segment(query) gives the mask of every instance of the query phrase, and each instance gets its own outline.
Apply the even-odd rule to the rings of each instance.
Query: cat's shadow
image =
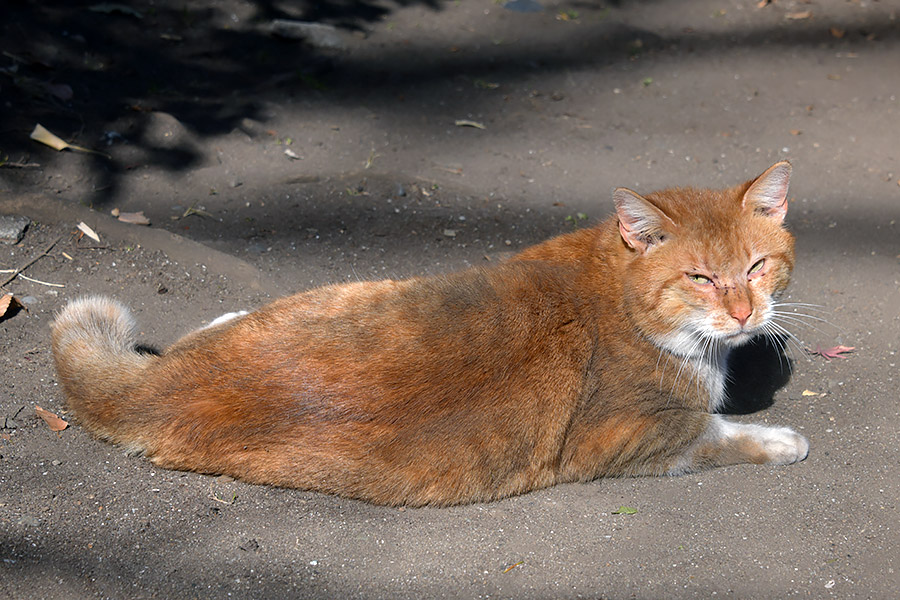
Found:
[[[751,414],[770,407],[774,402],[774,394],[787,384],[790,379],[793,363],[783,351],[783,340],[774,341],[764,337],[758,337],[747,344],[732,351],[729,361],[729,379],[726,385],[727,400],[720,413],[738,415]]]

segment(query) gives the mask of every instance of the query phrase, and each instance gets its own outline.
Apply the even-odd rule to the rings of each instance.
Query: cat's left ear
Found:
[[[775,164],[754,180],[744,195],[742,203],[745,208],[748,207],[783,222],[787,211],[787,196],[792,168],[790,162],[785,160]]]

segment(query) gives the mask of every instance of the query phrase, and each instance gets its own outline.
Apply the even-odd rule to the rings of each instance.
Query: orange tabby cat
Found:
[[[741,463],[789,464],[806,458],[809,443],[790,429],[733,423],[711,412],[722,405],[729,351],[758,334],[776,332],[774,299],[785,289],[793,263],[793,239],[783,226],[791,165],[780,161],[755,180],[726,190],[673,189],[642,196],[621,187],[614,192],[616,215],[598,226],[561,236],[525,250],[504,264],[434,277],[334,285],[281,299],[254,312],[230,314],[181,339],[159,357],[135,351],[132,316],[120,304],[105,298],[86,298],[69,303],[52,325],[53,352],[71,412],[95,435],[142,453],[164,468],[228,474],[251,482],[321,491],[383,504],[440,505],[492,500],[564,482],[585,481],[602,476],[682,473],[713,466]]]

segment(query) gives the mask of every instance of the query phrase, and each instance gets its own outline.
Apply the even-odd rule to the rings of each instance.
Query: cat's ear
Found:
[[[772,166],[753,181],[743,197],[743,206],[783,221],[786,214],[788,205],[787,198],[789,184],[792,168],[788,161],[781,161]]]
[[[664,228],[668,224],[674,225],[671,219],[662,211],[640,195],[626,188],[617,188],[614,192],[613,197],[616,207],[620,234],[627,245],[641,253],[645,253],[654,245],[662,241],[665,236]]]

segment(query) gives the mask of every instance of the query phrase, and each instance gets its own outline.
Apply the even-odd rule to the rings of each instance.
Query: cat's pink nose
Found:
[[[730,315],[739,323],[741,327],[744,327],[752,313],[752,308],[748,305],[743,306],[737,306],[732,308]]]

